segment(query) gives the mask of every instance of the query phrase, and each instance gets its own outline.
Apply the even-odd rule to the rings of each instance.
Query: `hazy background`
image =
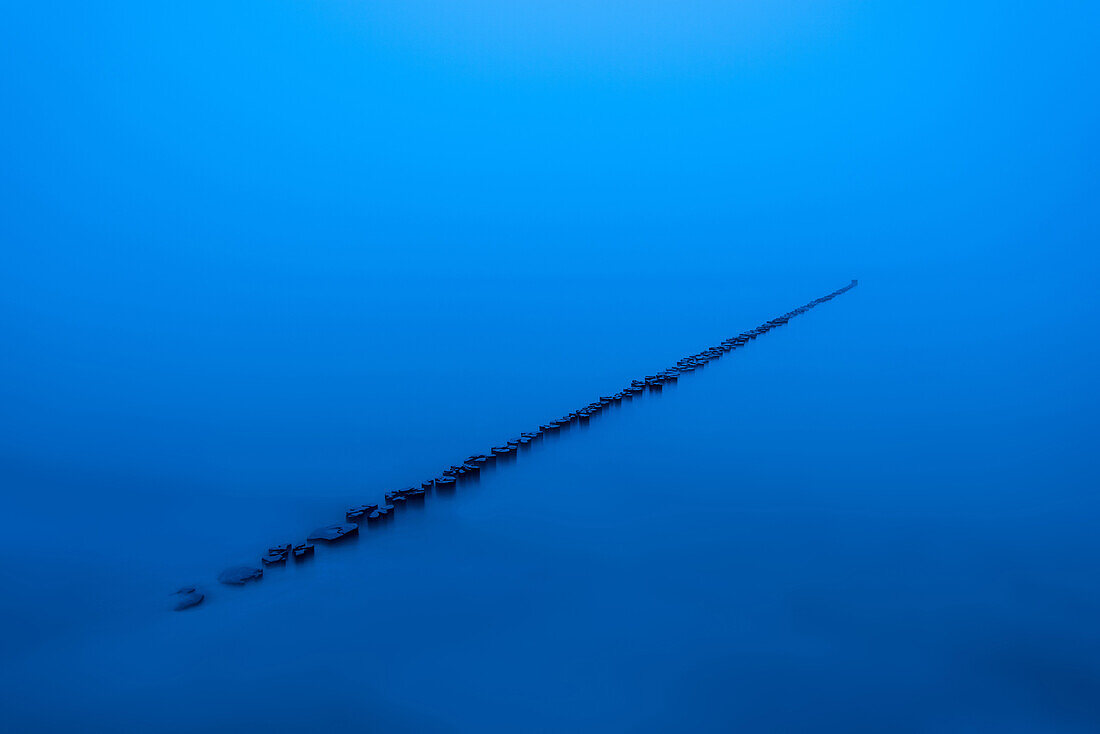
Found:
[[[711,731],[1086,732],[1100,727],[1098,478],[1097,205],[1100,10],[1094,3],[698,2],[265,2],[39,3],[0,10],[0,711],[16,731],[297,731],[332,725],[380,731]],[[861,286],[661,394],[632,402],[538,447],[450,499],[436,498],[355,544],[237,591],[213,582],[219,570],[339,518],[346,504],[369,501],[848,282]],[[183,615],[170,612],[168,593],[186,582],[203,585],[208,601]]]

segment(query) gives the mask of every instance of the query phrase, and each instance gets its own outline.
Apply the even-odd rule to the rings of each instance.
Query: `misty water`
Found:
[[[14,732],[370,731],[385,732],[1095,732],[1100,726],[1100,634],[1096,252],[1096,9],[1086,5],[1000,4],[717,3],[644,5],[474,3],[460,8],[416,1],[398,5],[264,2],[26,8],[2,25],[8,110],[0,124],[0,342],[0,728]],[[696,372],[539,441],[455,490],[397,510],[394,520],[240,588],[217,583],[218,572],[343,518],[346,508],[411,484],[855,279],[860,286]],[[176,613],[171,592],[193,583],[207,596],[199,607]]]
[[[211,726],[293,731],[320,724],[400,731],[727,730],[974,730],[1086,729],[1094,721],[1096,504],[1085,441],[1072,420],[1076,374],[1048,362],[1074,342],[1054,313],[1009,301],[992,320],[982,304],[999,294],[931,273],[908,282],[873,279],[656,393],[646,394],[536,443],[450,495],[437,493],[352,542],[319,549],[313,562],[269,569],[261,583],[238,589],[215,583],[216,572],[336,520],[347,506],[437,474],[440,469],[841,285],[840,273],[791,280],[634,285],[618,281],[434,284],[418,299],[405,284],[361,288],[351,280],[313,291],[309,317],[258,298],[251,312],[147,331],[128,345],[127,363],[86,364],[79,386],[96,386],[96,400],[52,390],[47,418],[27,421],[6,514],[4,596],[5,641],[4,708],[23,728],[184,731]],[[184,583],[200,584],[208,599],[187,613],[171,612],[169,593]],[[52,356],[61,371],[82,348],[68,339]],[[1025,342],[1032,359],[1004,369]]]

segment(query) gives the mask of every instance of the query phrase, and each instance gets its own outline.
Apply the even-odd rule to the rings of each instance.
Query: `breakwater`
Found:
[[[557,432],[573,423],[585,423],[608,407],[647,392],[660,391],[666,385],[746,345],[766,333],[787,323],[793,318],[854,288],[859,282],[853,279],[848,285],[696,353],[685,356],[667,368],[632,381],[621,389],[590,402],[573,411],[548,421],[533,430],[519,433],[511,439],[489,447],[482,453],[472,454],[445,468],[436,475],[412,485],[387,492],[378,500],[346,508],[342,520],[313,530],[299,543],[290,542],[268,548],[256,562],[225,569],[217,578],[221,584],[242,585],[263,579],[264,567],[305,562],[315,557],[315,545],[337,543],[358,535],[362,529],[393,521],[400,508],[423,503],[434,493],[452,492],[490,465],[512,458],[547,434]],[[181,588],[173,596],[175,610],[194,608],[206,599],[201,587],[189,585]]]

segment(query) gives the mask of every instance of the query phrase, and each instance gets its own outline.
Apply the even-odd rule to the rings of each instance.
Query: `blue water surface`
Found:
[[[0,728],[15,732],[371,731],[376,732],[1096,732],[1100,727],[1097,266],[1100,10],[1094,2],[716,2],[133,2],[47,2],[4,8],[0,37],[0,597]],[[217,584],[217,574],[401,488],[854,279],[861,285],[699,371],[540,442],[456,491],[399,511],[394,521],[240,589]],[[173,613],[171,591],[190,583],[207,593],[201,607]]]

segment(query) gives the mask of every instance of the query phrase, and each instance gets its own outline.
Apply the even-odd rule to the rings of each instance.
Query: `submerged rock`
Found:
[[[294,547],[293,551],[295,559],[300,561],[314,554],[314,545],[311,543],[304,543]]]
[[[366,515],[368,515],[376,509],[377,509],[377,505],[369,504],[364,504],[362,505],[358,505],[348,509],[346,512],[346,520],[349,522],[356,522]]]
[[[350,536],[358,534],[359,526],[355,523],[339,523],[315,529],[306,539],[310,541],[337,541]]]
[[[244,585],[246,582],[262,578],[263,574],[263,570],[261,566],[243,565],[238,565],[226,569],[217,577],[221,583],[231,585]]]
[[[200,592],[193,586],[186,586],[179,589],[172,595],[174,598],[174,610],[178,611],[190,608],[199,605],[204,599],[204,594]]]
[[[270,547],[266,555],[261,558],[262,565],[268,565],[285,564],[291,550],[291,543],[286,543],[288,544]]]

